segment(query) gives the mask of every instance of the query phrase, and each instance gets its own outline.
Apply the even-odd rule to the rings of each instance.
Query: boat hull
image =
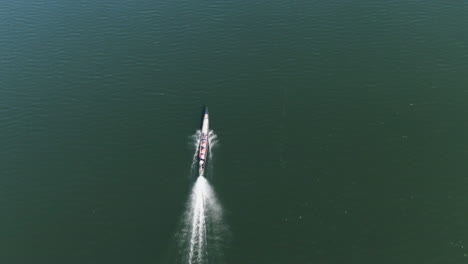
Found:
[[[208,110],[206,107],[205,111],[202,124],[201,135],[199,147],[198,151],[199,165],[199,176],[204,176],[205,169],[209,151],[208,152],[209,144],[208,136],[209,132],[209,117]]]

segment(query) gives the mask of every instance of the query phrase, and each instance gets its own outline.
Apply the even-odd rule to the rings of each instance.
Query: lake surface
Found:
[[[208,179],[223,209],[224,247],[208,254],[223,254],[221,263],[316,264],[360,263],[456,264],[468,262],[468,1],[336,1],[295,0],[133,1],[5,1],[0,6],[0,208],[0,262],[9,264],[50,263],[174,263],[179,225],[193,185],[191,166],[194,151],[192,135],[200,128],[203,106],[209,106],[211,126],[217,136]]]

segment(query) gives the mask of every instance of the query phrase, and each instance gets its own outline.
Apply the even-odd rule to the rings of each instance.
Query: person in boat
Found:
[[[200,154],[199,155],[200,159],[205,159],[206,150],[207,149],[202,147],[201,151],[200,149]]]

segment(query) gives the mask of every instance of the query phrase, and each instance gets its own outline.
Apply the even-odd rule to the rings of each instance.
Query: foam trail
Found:
[[[191,227],[191,233],[189,253],[189,263],[193,263],[192,262],[195,256],[199,263],[203,260],[203,248],[206,241],[206,234],[205,207],[204,202],[207,190],[207,183],[205,177],[199,177],[196,182],[193,189],[191,201],[192,220]]]
[[[192,159],[191,170],[192,174],[196,169],[197,167],[198,157],[197,159],[198,153],[198,149],[200,144],[201,138],[201,130],[197,130],[194,135],[191,136],[191,137],[195,151]]]
[[[209,153],[208,157],[211,161],[212,160],[213,154],[212,149],[217,145],[218,141],[217,135],[215,134],[213,130],[210,130],[208,134]]]
[[[221,206],[212,187],[204,176],[199,176],[192,189],[185,214],[182,223],[182,227],[178,237],[181,246],[180,251],[183,258],[179,263],[197,264],[214,263],[222,263],[222,250],[223,244],[228,234],[226,225],[223,220],[223,211]]]

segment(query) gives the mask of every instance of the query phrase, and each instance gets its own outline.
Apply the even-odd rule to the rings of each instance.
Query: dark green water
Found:
[[[427,263],[456,264],[468,262],[468,121],[468,1],[303,1],[204,1],[5,1],[0,6],[0,262],[5,264],[54,263],[170,263],[175,234],[190,191],[190,166],[194,149],[190,137],[200,126],[202,105],[210,106],[211,125],[220,139],[214,154],[211,183],[223,206],[231,237],[224,253],[225,263],[311,263],[322,264]]]

